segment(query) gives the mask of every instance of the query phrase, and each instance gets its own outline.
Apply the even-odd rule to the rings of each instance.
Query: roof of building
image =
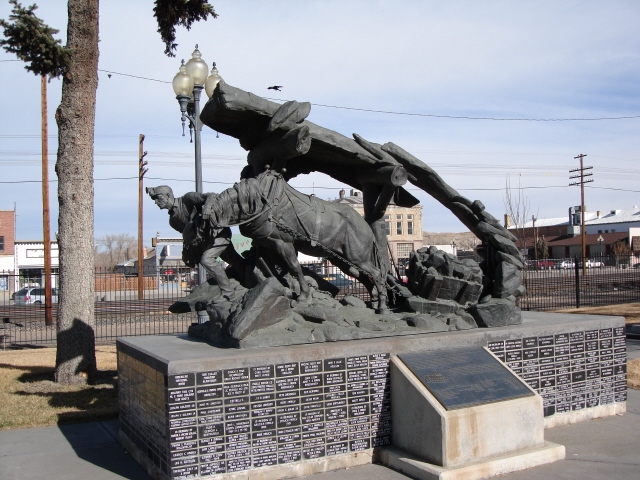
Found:
[[[591,225],[621,223],[640,222],[640,209],[636,207],[632,209],[618,210],[612,210],[606,213],[600,212],[600,217],[597,217],[585,222],[586,224]]]
[[[602,237],[602,245],[609,245],[615,243],[616,241],[628,239],[628,232],[616,232],[614,233],[590,234],[585,235],[587,245],[599,245],[598,237]],[[581,245],[582,243],[581,235],[569,236],[570,235],[552,236],[548,236],[544,237],[549,247],[556,246],[566,246]],[[527,237],[525,240],[527,246],[532,246],[535,241],[535,237]],[[520,239],[515,243],[520,247]]]
[[[362,193],[356,190],[351,190],[351,195],[348,196],[344,195],[344,190],[340,191],[341,196],[332,201],[335,203],[348,203],[352,205],[362,205],[363,200],[362,197]]]
[[[635,206],[631,209],[622,209],[606,211],[589,212],[585,212],[585,225],[589,226],[593,225],[617,223],[621,223],[640,222],[640,208]],[[569,225],[569,219],[566,215],[565,217],[547,218],[548,219],[541,218],[535,220],[535,227],[539,228],[551,226],[558,226]],[[534,226],[532,221],[527,221],[522,228],[531,228]],[[510,228],[511,229],[515,228],[515,225]]]
[[[568,217],[557,217],[559,218],[535,219],[535,227],[539,228],[551,226],[560,226],[569,224]],[[532,221],[529,221],[524,224],[522,228],[531,228],[534,226]],[[514,225],[509,227],[510,229],[517,227]]]
[[[15,239],[14,244],[19,245],[44,245],[44,244],[43,240],[16,240]],[[50,240],[52,241],[50,242],[52,246],[58,246],[58,242],[54,240]]]

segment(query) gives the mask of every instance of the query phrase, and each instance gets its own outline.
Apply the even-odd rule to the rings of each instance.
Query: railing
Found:
[[[188,294],[193,282],[193,275],[189,269],[166,268],[157,274],[146,274],[143,278],[143,298],[138,298],[138,276],[103,270],[95,270],[95,337],[97,343],[113,343],[117,337],[135,335],[157,335],[186,333],[190,324],[197,321],[197,313],[175,314],[168,312],[168,308],[176,301]],[[11,272],[0,272],[0,286],[6,286],[8,290],[0,291],[0,348],[9,344],[29,345],[54,345],[56,340],[57,298],[53,297],[52,314],[53,325],[45,325],[45,317],[44,296],[32,294],[27,303],[14,299],[17,292],[19,298],[22,287],[41,288],[41,279],[25,279],[15,275]],[[58,273],[52,275],[52,287],[58,286]]]
[[[197,322],[197,313],[173,314],[167,311],[173,303],[187,295],[195,282],[193,272],[188,269],[164,268],[160,273],[144,275],[143,298],[138,298],[138,279],[134,271],[129,274],[96,270],[95,279],[95,334],[97,343],[113,343],[119,336],[185,334],[191,323]],[[603,266],[589,267],[583,275],[580,261],[556,259],[544,262],[530,262],[522,274],[527,294],[517,300],[522,310],[536,310],[541,311],[584,306],[593,306],[640,301],[640,258],[630,257],[605,257],[591,260]],[[12,297],[15,291],[25,286],[37,286],[37,280],[17,277],[12,273],[0,272],[0,348],[9,345],[55,345],[56,335],[57,303],[53,304],[52,313],[53,325],[45,325],[44,299],[41,303],[18,304]],[[316,273],[340,287],[339,298],[352,294],[368,302],[369,295],[364,285],[352,278],[346,276],[332,265],[318,267]],[[52,275],[53,287],[58,284],[57,273]]]
[[[586,268],[582,269],[582,258],[566,259],[553,259],[529,262],[524,272],[524,283],[527,289],[527,294],[519,300],[519,306],[524,310],[536,310],[541,311],[575,307],[575,308],[635,302],[640,302],[640,258],[631,255],[627,256],[606,256],[589,258],[585,263]]]

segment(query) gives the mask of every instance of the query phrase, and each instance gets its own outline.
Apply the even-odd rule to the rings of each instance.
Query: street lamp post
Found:
[[[602,261],[603,253],[602,245],[604,240],[602,236],[603,235],[599,235],[599,236],[597,239],[598,242],[600,247],[599,246],[600,253],[600,257],[601,257],[600,261]]]
[[[189,129],[194,132],[193,139],[195,150],[195,185],[197,193],[203,193],[201,147],[201,135],[202,123],[200,119],[200,100],[202,89],[210,97],[221,79],[214,63],[210,74],[207,78],[208,66],[203,60],[197,45],[192,54],[192,58],[185,64],[183,60],[179,70],[172,82],[173,88],[180,107],[183,130],[183,137],[185,121],[189,120]],[[206,274],[204,268],[199,264],[197,283],[201,284],[206,280]],[[206,312],[199,311],[198,315],[199,323],[203,323],[207,318]]]

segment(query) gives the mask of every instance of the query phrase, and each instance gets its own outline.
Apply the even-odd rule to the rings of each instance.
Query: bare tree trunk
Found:
[[[523,195],[521,186],[519,180],[516,194],[510,186],[510,177],[507,175],[504,201],[504,205],[507,213],[510,217],[515,226],[516,236],[520,242],[519,249],[525,252],[524,255],[527,255],[528,248],[526,244],[527,238],[525,225],[529,218],[529,200]],[[534,242],[534,251],[536,246]]]
[[[68,0],[68,16],[67,47],[72,49],[68,71],[64,74],[61,103],[56,113],[59,135],[59,143],[56,170],[58,178],[60,268],[60,293],[58,309],[58,326],[55,381],[66,383],[83,383],[89,381],[96,369],[94,325],[94,289],[93,148],[98,56],[98,0]]]

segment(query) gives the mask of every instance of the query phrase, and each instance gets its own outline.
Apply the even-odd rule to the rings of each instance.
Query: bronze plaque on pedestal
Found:
[[[476,347],[441,351],[432,351],[421,353],[403,354],[398,356],[436,398],[446,410],[452,410],[535,395],[525,384],[497,359],[483,348]]]

